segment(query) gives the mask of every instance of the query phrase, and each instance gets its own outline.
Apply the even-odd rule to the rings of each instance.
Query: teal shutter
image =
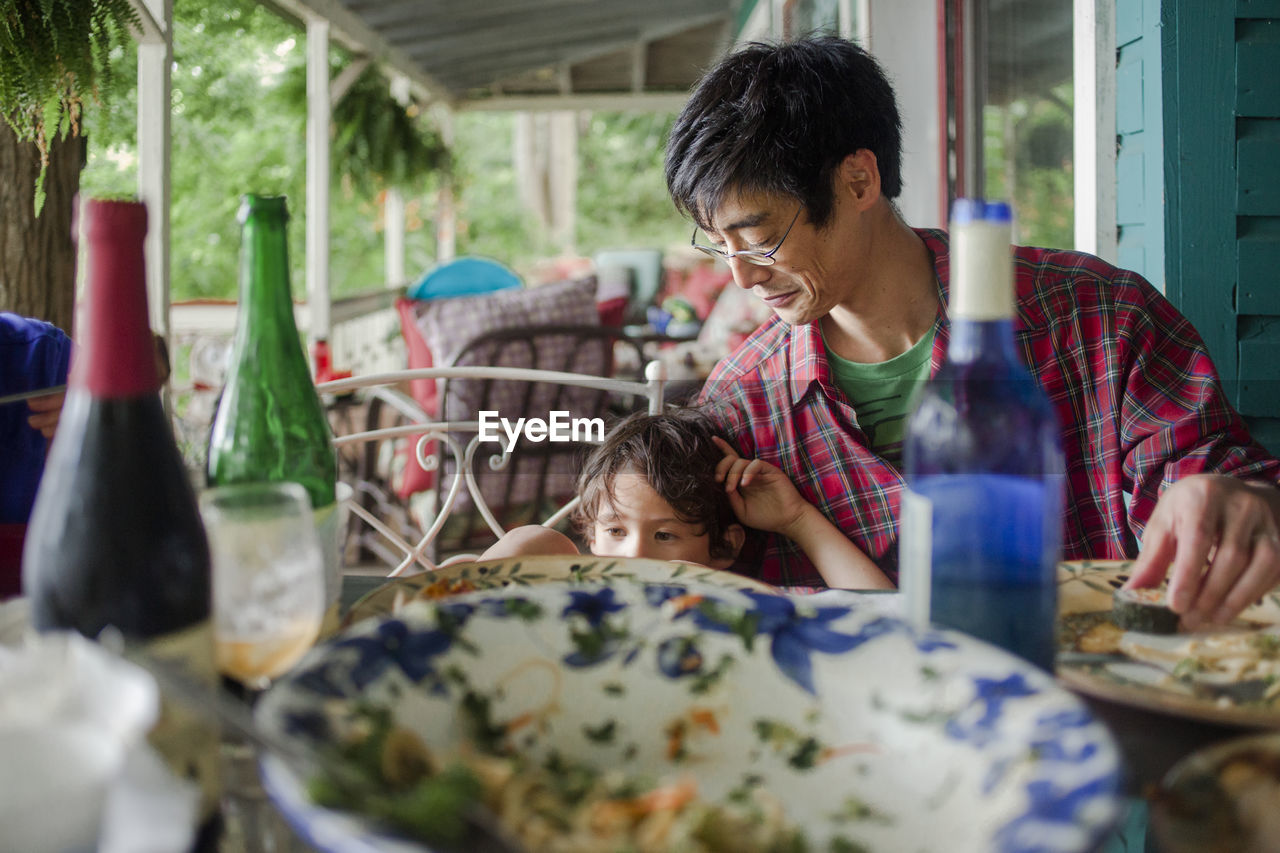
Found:
[[[1273,451],[1280,451],[1280,0],[1238,0],[1234,2],[1178,3],[1166,0],[1162,21],[1165,53],[1163,61],[1166,203],[1165,231],[1167,294],[1195,326],[1206,343],[1235,405],[1250,423],[1256,437]]]
[[[1116,74],[1117,186],[1117,259],[1119,266],[1139,272],[1159,289],[1165,289],[1163,136],[1161,82],[1160,0],[1116,0],[1117,69]]]

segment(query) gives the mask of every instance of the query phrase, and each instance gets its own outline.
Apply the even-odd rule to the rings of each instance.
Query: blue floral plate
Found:
[[[699,583],[619,583],[509,587],[409,605],[392,617],[364,620],[317,649],[261,699],[257,716],[265,727],[317,749],[330,740],[334,707],[359,701],[389,709],[398,726],[413,730],[435,753],[447,756],[461,746],[464,695],[487,699],[493,722],[524,721],[512,743],[534,761],[551,755],[632,773],[638,778],[694,778],[700,795],[716,803],[752,787],[768,792],[814,850],[1076,853],[1093,849],[1117,817],[1119,798],[1119,756],[1114,741],[1078,700],[1046,674],[994,647],[948,630],[920,633],[873,607],[809,605],[802,599]],[[321,851],[404,853],[424,848],[381,832],[371,821],[308,804],[299,781],[281,763],[264,763],[264,787],[301,834]]]

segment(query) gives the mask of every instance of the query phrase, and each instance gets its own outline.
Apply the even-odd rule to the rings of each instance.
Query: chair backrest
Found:
[[[620,338],[620,333],[597,326],[539,325],[490,331],[468,341],[448,358],[447,366],[524,368],[640,381],[644,342]],[[621,416],[647,407],[647,397],[563,383],[487,378],[442,379],[438,384],[439,415],[447,422],[477,421],[484,412],[514,424],[520,418],[542,420],[550,425],[556,417],[571,431],[575,423],[597,423],[607,428]],[[581,440],[536,442],[521,440],[500,468],[481,468],[475,472],[478,489],[488,507],[504,528],[538,521],[540,516],[574,497],[577,471],[590,445]],[[437,542],[453,549],[481,548],[491,540],[492,532],[483,512],[468,512],[473,506],[469,493],[459,494],[450,524]],[[441,476],[435,483],[438,502],[446,497],[455,463],[442,444],[436,446]],[[623,362],[636,365],[632,374],[620,376],[614,368],[614,346],[630,347],[633,351]]]
[[[573,395],[604,415],[566,415],[567,420],[599,417],[607,422],[609,400],[641,401],[639,407],[654,414],[662,409],[665,379],[660,363],[647,366],[645,380],[617,378],[582,372],[477,364],[406,370],[327,382],[317,388],[328,399],[344,399],[349,408],[353,393],[367,405],[368,418],[361,427],[343,431],[335,437],[345,479],[350,479],[355,493],[350,510],[353,525],[366,525],[379,546],[369,549],[397,575],[417,564],[429,570],[437,567],[439,537],[465,502],[468,512],[481,520],[482,531],[476,531],[469,518],[462,546],[481,550],[517,524],[536,523],[553,526],[564,520],[576,505],[571,476],[559,483],[547,449],[553,442],[522,439],[513,445],[495,418],[506,417],[509,426],[524,413],[475,408],[472,415],[463,414],[472,404],[452,407],[459,386],[476,394],[474,406],[488,405],[495,391],[516,395],[510,405],[548,405],[544,421],[552,411],[569,412]],[[385,452],[390,444],[411,440],[419,463],[437,471],[437,499],[419,527],[402,519],[388,519],[383,502],[388,489],[377,481],[386,474],[378,470],[395,454]],[[411,381],[427,379],[440,383],[444,417],[430,418],[403,390]],[[521,488],[534,490],[532,495],[516,492],[515,507],[492,504],[491,474],[504,472]],[[601,437],[607,425],[589,436],[580,431],[578,441],[562,445],[577,450]],[[511,503],[511,486],[502,485],[496,494]],[[480,421],[480,411],[497,413]],[[500,518],[497,510],[519,512]],[[564,400],[566,409],[554,408]],[[572,422],[564,428],[572,435]]]

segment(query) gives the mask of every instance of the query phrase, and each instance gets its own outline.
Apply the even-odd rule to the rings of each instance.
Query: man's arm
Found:
[[[1206,623],[1225,624],[1235,618],[1243,609],[1280,583],[1280,489],[1270,483],[1251,482],[1220,474],[1196,474],[1177,481],[1164,491],[1145,529],[1143,548],[1134,566],[1129,586],[1139,587],[1155,585],[1168,574],[1170,608],[1182,615],[1184,624],[1192,629]]]
[[[1132,327],[1132,367],[1127,377],[1121,423],[1125,473],[1135,483],[1130,520],[1141,533],[1142,544],[1129,585],[1152,586],[1168,576],[1170,604],[1188,626],[1227,622],[1280,581],[1280,463],[1251,438],[1241,418],[1230,405],[1213,364],[1197,332],[1158,294],[1148,302],[1149,314]]]

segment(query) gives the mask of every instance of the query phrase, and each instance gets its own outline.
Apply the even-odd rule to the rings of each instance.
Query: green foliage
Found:
[[[252,0],[174,0],[174,63],[172,71],[171,282],[173,300],[236,297],[240,240],[236,211],[243,192],[288,196],[291,279],[297,299],[305,296],[305,33]],[[605,247],[663,247],[686,242],[688,226],[668,201],[662,171],[662,149],[673,116],[665,114],[599,113],[581,115],[576,249],[585,256]],[[414,118],[401,111],[422,143],[402,165],[377,170],[352,164],[360,158],[333,148],[334,180],[330,203],[330,281],[334,297],[379,287],[385,278],[379,186],[399,185],[407,204],[406,269],[412,280],[435,263],[439,152],[426,116]],[[556,249],[534,215],[521,204],[514,159],[514,113],[466,112],[455,115],[449,177],[454,189],[458,253],[490,256],[525,274]],[[136,192],[136,47],[127,44],[111,52],[120,94],[105,107],[88,108],[89,160],[80,182],[84,196]],[[370,72],[335,106],[334,119],[341,137],[344,105],[369,98],[390,99],[389,86],[381,75]],[[334,74],[351,60],[335,47],[329,61]],[[382,178],[399,170],[400,178]]]
[[[40,153],[42,165],[36,188],[36,212],[43,206],[43,184],[50,139],[79,134],[82,109],[86,98],[98,99],[112,88],[112,68],[109,60],[112,50],[130,42],[129,28],[139,26],[139,18],[128,0],[5,0],[0,10],[0,112],[20,140],[35,142]]]
[[[336,129],[331,148],[332,161],[341,165],[357,190],[371,196],[388,187],[418,192],[438,175],[448,173],[452,166],[450,153],[439,132],[425,118],[416,104],[402,105],[391,95],[388,79],[371,63],[332,108],[331,120]],[[306,102],[306,71],[304,63],[292,66],[275,95],[291,108]]]
[[[240,236],[236,215],[242,193],[285,194],[290,206],[289,244],[291,276],[295,297],[303,298],[305,285],[305,105],[276,96],[291,68],[304,63],[302,31],[252,0],[225,0],[215,5],[196,0],[174,0],[174,63],[172,72],[171,277],[173,299],[211,298],[234,299],[237,290]],[[338,296],[368,288],[381,282],[383,257],[375,201],[359,194],[338,174],[330,208],[331,290]],[[92,112],[89,161],[81,181],[83,195],[129,191],[136,186],[136,109],[132,92],[107,109]],[[134,50],[121,55],[117,74],[135,86]],[[420,254],[421,230],[413,244]]]
[[[457,161],[455,186],[457,219],[457,250],[459,254],[471,254],[494,258],[523,273],[528,272],[527,261],[550,253],[551,245],[547,235],[542,233],[534,216],[521,204],[513,156],[515,114],[477,112],[460,114],[455,121],[454,145]]]
[[[579,143],[578,220],[577,243],[584,254],[615,247],[663,247],[687,242],[691,226],[675,209],[667,193],[663,169],[664,146],[675,118],[675,113],[598,113],[590,114],[588,126]]]
[[[1045,96],[1016,100],[1005,106],[988,106],[985,115],[984,155],[987,166],[985,176],[987,196],[1008,199],[1014,204],[1017,230],[1016,243],[1054,248],[1071,248],[1074,244],[1074,199],[1072,149],[1072,84],[1068,82],[1057,87]]]

